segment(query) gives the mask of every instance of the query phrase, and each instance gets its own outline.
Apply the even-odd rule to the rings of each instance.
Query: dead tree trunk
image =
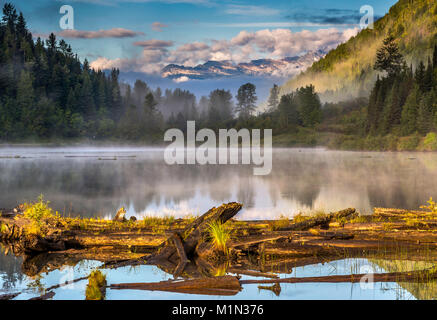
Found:
[[[188,257],[189,258],[195,255],[197,247],[202,242],[206,235],[210,223],[217,221],[223,223],[235,216],[242,209],[242,204],[233,202],[233,203],[224,204],[217,208],[213,208],[195,220],[190,224],[181,232],[169,238],[159,247],[158,252],[147,257],[147,263],[152,264],[159,263],[159,261],[166,260],[174,261],[175,257],[179,257],[179,263]],[[178,245],[180,241],[174,239],[179,239],[183,246],[183,250],[181,250],[181,246]]]
[[[307,230],[316,226],[323,226],[329,224],[331,220],[346,217],[353,214],[356,210],[353,208],[350,208],[333,213],[331,213],[325,216],[321,217],[312,218],[299,223],[291,224],[290,226],[279,228],[278,231],[300,231]]]
[[[405,282],[426,283],[433,279],[437,279],[437,272],[433,269],[426,269],[424,270],[405,272],[380,273],[358,274],[326,276],[310,277],[300,277],[275,279],[261,280],[240,280],[240,284],[264,284],[287,283],[339,283],[348,282],[352,283],[363,282]]]
[[[233,276],[223,276],[219,277],[202,278],[180,281],[163,281],[155,283],[129,283],[113,284],[107,287],[110,289],[119,289],[139,290],[162,291],[195,294],[227,295],[234,295],[241,291],[241,286],[238,278]]]

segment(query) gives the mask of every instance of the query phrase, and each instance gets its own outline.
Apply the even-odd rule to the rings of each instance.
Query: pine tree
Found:
[[[420,90],[416,84],[407,99],[402,111],[401,126],[402,132],[404,135],[408,135],[414,133],[417,129],[418,105],[420,94]]]
[[[381,88],[381,81],[379,75],[378,75],[374,86],[372,90],[369,98],[369,102],[367,110],[367,132],[375,133],[378,124],[377,100],[377,99],[379,95],[379,92]]]
[[[404,62],[403,57],[399,51],[398,45],[397,45],[393,36],[389,36],[383,40],[383,46],[377,50],[377,59],[374,68],[379,71],[383,71],[387,72],[389,77],[396,75],[401,69]]]
[[[423,95],[421,99],[420,98],[419,106],[417,124],[417,128],[419,132],[423,135],[424,135],[430,131],[432,124],[432,114],[433,116],[432,109],[433,105],[432,96],[430,93],[426,93],[428,94]]]
[[[278,106],[279,100],[279,89],[278,85],[274,84],[272,88],[270,90],[270,95],[268,101],[268,105],[270,109],[270,110],[274,110]]]
[[[32,79],[30,73],[23,70],[21,73],[20,79],[18,83],[17,94],[17,111],[19,112],[17,116],[21,118],[20,120],[28,131],[31,131],[32,124],[35,116],[35,105],[34,107],[35,97],[34,92],[32,84]]]
[[[298,102],[298,109],[299,113],[303,126],[308,127],[314,127],[318,123],[320,123],[322,114],[321,111],[321,105],[320,100],[318,96],[315,92],[315,89],[313,85],[309,85],[301,88],[296,91],[296,98]]]
[[[299,114],[297,109],[297,105],[295,97],[293,93],[282,95],[280,101],[278,105],[279,117],[279,123],[281,127],[285,129],[289,128],[293,128],[300,124],[299,121]]]
[[[239,89],[236,97],[237,101],[237,106],[236,110],[239,114],[242,119],[247,119],[255,109],[256,105],[255,104],[257,100],[256,91],[256,86],[251,83],[247,83],[239,87]]]
[[[423,61],[420,61],[417,68],[415,72],[415,81],[422,93],[426,91],[425,84],[425,72],[426,70]]]
[[[431,59],[432,58],[428,58],[428,64],[424,75],[423,84],[423,92],[428,92],[432,90],[434,82],[434,74],[433,65]]]

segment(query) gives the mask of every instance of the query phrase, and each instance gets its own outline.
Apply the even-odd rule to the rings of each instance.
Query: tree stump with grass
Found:
[[[158,264],[163,261],[167,260],[177,265],[176,272],[183,272],[183,266],[193,257],[205,254],[207,247],[205,243],[209,237],[212,226],[217,225],[221,225],[233,217],[241,210],[242,206],[240,203],[232,202],[233,203],[224,204],[217,208],[212,208],[183,229],[180,233],[175,233],[162,244],[156,253],[147,257],[147,263],[152,264]],[[208,246],[208,249],[220,251],[219,246],[214,245],[212,240],[212,246]]]

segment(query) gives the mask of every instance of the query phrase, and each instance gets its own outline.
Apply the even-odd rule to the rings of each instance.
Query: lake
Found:
[[[0,148],[0,208],[12,208],[23,202],[35,200],[41,193],[62,214],[69,216],[98,217],[111,218],[120,207],[124,206],[128,212],[127,216],[173,216],[177,218],[189,215],[198,215],[225,202],[236,201],[243,203],[244,208],[236,218],[245,220],[274,219],[283,216],[292,216],[300,212],[333,211],[355,206],[362,214],[370,214],[373,207],[392,207],[416,209],[437,193],[437,153],[392,153],[332,151],[321,149],[274,149],[272,173],[266,176],[254,176],[251,165],[167,165],[163,158],[164,149],[132,147],[16,148]],[[257,285],[248,285],[233,298],[238,299],[435,299],[435,281],[429,289],[420,284],[376,283],[373,290],[364,289],[357,283],[328,284],[324,283],[282,284],[279,297],[269,290],[259,289]],[[26,299],[40,295],[47,287],[88,275],[101,262],[86,260],[44,273],[33,275],[26,274],[22,268],[23,258],[5,252],[7,247],[0,247],[0,294],[22,292],[16,299]],[[280,277],[326,275],[358,273],[361,265],[372,266],[376,272],[396,271],[394,262],[369,261],[361,258],[340,260],[294,268],[292,273],[279,274]],[[110,283],[159,281],[172,277],[153,265],[103,270]],[[106,299],[224,299],[216,296],[183,295],[171,293],[126,290],[108,290]],[[83,299],[87,280],[54,290],[56,299]],[[246,275],[242,279],[252,279]]]
[[[237,217],[241,219],[273,219],[282,216],[292,216],[300,212],[340,210],[349,207],[354,207],[364,214],[371,213],[373,207],[393,207],[409,209],[416,209],[437,193],[437,153],[387,153],[330,151],[322,149],[274,149],[271,175],[254,177],[251,165],[167,165],[163,158],[164,149],[129,147],[107,148],[76,147],[72,148],[0,148],[0,208],[12,208],[23,202],[36,200],[41,193],[63,215],[112,217],[120,207],[124,206],[128,212],[127,216],[157,216],[170,215],[177,218],[189,215],[198,215],[225,202],[236,201],[243,203],[244,207]]]

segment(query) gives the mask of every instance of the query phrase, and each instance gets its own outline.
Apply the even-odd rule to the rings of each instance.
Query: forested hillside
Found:
[[[317,62],[304,73],[295,78],[290,80],[280,89],[284,94],[306,85],[313,84],[318,92],[322,94],[322,98],[326,101],[339,101],[362,96],[368,96],[378,75],[378,71],[374,70],[373,66],[376,60],[376,53],[385,38],[390,35],[394,37],[407,63],[415,68],[420,60],[425,61],[432,52],[433,47],[437,39],[437,0],[399,0],[389,11],[386,15],[374,23],[374,29],[364,29],[345,43],[340,45]]]
[[[55,136],[68,138],[86,135],[91,137],[98,136],[105,136],[122,114],[122,100],[118,80],[118,71],[113,69],[108,77],[103,72],[90,70],[87,60],[82,64],[67,43],[63,40],[58,41],[53,33],[44,43],[39,37],[35,42],[26,26],[26,21],[22,14],[18,14],[12,4],[6,4],[3,9],[3,16],[0,29],[0,139],[11,140],[28,137],[46,138]]]

